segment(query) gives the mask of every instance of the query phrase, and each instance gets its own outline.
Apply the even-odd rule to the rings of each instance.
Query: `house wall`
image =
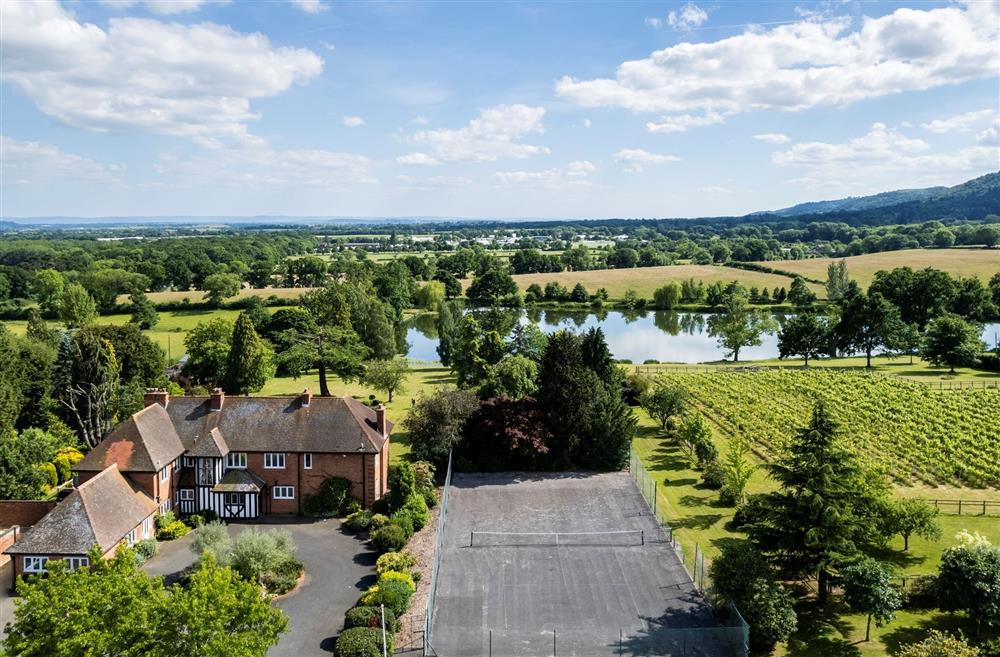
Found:
[[[26,557],[39,556],[46,556],[53,560],[69,557],[84,557],[88,554],[42,554],[22,555],[15,555],[13,560],[14,568],[12,575],[11,585],[15,582],[17,577],[24,573],[24,561]],[[136,541],[142,540],[155,537],[155,524],[152,520],[155,514],[151,514],[148,518],[150,519],[150,531],[147,533],[143,532],[143,522],[146,520],[141,521],[133,528],[136,532]],[[114,557],[116,553],[121,540],[124,539],[124,534],[117,544],[107,551],[102,556],[103,559],[109,559]]]
[[[11,527],[16,525],[25,528],[35,524],[44,516],[56,506],[56,501],[2,500],[0,504],[0,527]]]

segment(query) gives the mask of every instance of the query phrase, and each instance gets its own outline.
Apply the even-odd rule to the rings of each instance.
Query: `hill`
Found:
[[[937,218],[963,218],[980,219],[989,214],[1000,214],[1000,172],[996,172],[950,187],[936,187],[891,191],[868,196],[805,203],[766,213],[757,213],[751,216],[810,218],[817,220],[842,220],[851,223],[866,223],[864,219],[872,219],[871,224],[906,223]]]

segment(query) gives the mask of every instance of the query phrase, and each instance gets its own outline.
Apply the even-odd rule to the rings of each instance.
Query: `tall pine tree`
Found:
[[[245,313],[241,313],[234,324],[233,335],[222,384],[223,389],[230,394],[246,394],[259,391],[274,372],[272,349],[259,336],[254,328],[251,318]]]

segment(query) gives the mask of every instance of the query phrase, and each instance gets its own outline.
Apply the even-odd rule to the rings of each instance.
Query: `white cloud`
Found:
[[[492,177],[494,182],[503,187],[533,187],[550,191],[554,190],[587,187],[592,185],[589,177],[596,172],[596,167],[588,160],[570,162],[565,168],[553,168],[537,171],[502,171],[494,173]]]
[[[183,136],[248,138],[247,123],[259,117],[250,110],[250,99],[277,95],[295,84],[305,84],[320,74],[324,62],[308,49],[273,47],[262,33],[242,34],[229,27],[208,23],[188,25],[136,18],[111,18],[106,31],[95,24],[80,22],[54,2],[1,2],[0,7],[0,37],[4,50],[5,79],[31,100],[45,114],[71,126],[100,131],[122,131],[137,130]]]
[[[523,143],[518,140],[530,133],[543,133],[542,120],[545,114],[545,108],[517,104],[498,106],[481,110],[478,118],[472,120],[463,128],[451,130],[445,129],[416,131],[409,139],[410,143],[423,147],[430,151],[430,156],[439,161],[494,161],[501,158],[524,158],[550,152],[544,147]]]
[[[438,176],[418,177],[405,174],[401,174],[396,177],[402,188],[409,190],[428,190],[471,185],[473,182],[471,178],[460,176]]]
[[[689,1],[679,10],[671,10],[668,14],[668,24],[673,28],[677,30],[688,30],[701,25],[708,19],[708,13],[693,3]]]
[[[998,127],[995,126],[987,129],[977,134],[977,142],[982,145],[988,146],[992,145],[994,146],[998,145]],[[997,125],[1000,125],[999,121]]]
[[[372,161],[364,155],[315,149],[274,149],[267,146],[207,150],[190,158],[184,159],[166,155],[161,156],[154,169],[170,181],[179,184],[233,186],[239,188],[264,186],[293,189],[303,187],[347,189],[356,184],[377,182],[370,172]]]
[[[930,146],[922,140],[908,137],[882,123],[874,123],[866,135],[840,143],[811,142],[794,144],[790,149],[772,154],[772,161],[779,166],[797,169],[803,173],[790,181],[811,186],[828,186],[833,183],[843,186],[873,189],[901,186],[913,187],[927,182],[958,177],[970,177],[994,170],[1000,157],[998,145],[969,147],[950,152],[932,152]]]
[[[654,17],[648,17],[644,19],[644,24],[655,29],[660,29],[663,23],[661,19]]]
[[[592,121],[589,119],[584,119],[582,123],[583,127],[588,129],[592,127]]]
[[[426,125],[430,122],[426,117],[422,116],[415,116],[411,121],[412,124],[417,125]]]
[[[160,15],[171,15],[195,12],[210,4],[228,4],[230,0],[142,0],[141,4],[152,13]],[[140,4],[139,0],[99,0],[100,4],[113,9],[120,10],[128,9]]]
[[[118,175],[124,172],[125,167],[121,165],[108,165],[74,154],[64,152],[54,145],[38,142],[26,142],[0,135],[0,167],[3,171],[5,184],[22,184],[57,181],[116,182]]]
[[[336,51],[336,44],[322,40],[318,41],[322,47],[328,51],[332,52]]]
[[[365,122],[363,118],[359,116],[342,116],[342,124],[347,127],[360,127],[365,125]]]
[[[683,132],[687,131],[690,127],[697,127],[717,124],[721,123],[725,120],[725,116],[716,112],[709,112],[700,116],[687,114],[667,116],[662,117],[660,123],[647,122],[646,127],[648,131],[655,134],[666,134]]]
[[[733,193],[733,190],[722,186],[703,186],[705,187],[700,187],[696,190],[703,193],[712,194],[729,194]]]
[[[771,144],[777,144],[777,145],[789,143],[791,140],[787,135],[780,133],[762,133],[753,135],[754,140],[762,141]]]
[[[404,165],[436,165],[440,164],[440,161],[425,153],[419,152],[414,152],[396,157],[396,163]]]
[[[925,10],[901,8],[881,18],[865,18],[855,31],[849,31],[851,19],[804,20],[770,29],[750,28],[739,35],[711,42],[678,44],[655,52],[645,59],[623,62],[618,68],[614,78],[579,80],[565,75],[556,85],[556,93],[583,107],[618,107],[640,112],[731,114],[765,110],[795,111],[820,106],[841,106],[861,100],[995,76],[1000,64],[1000,20],[995,2],[980,2]]]
[[[657,165],[679,161],[680,157],[649,152],[642,149],[623,149],[615,153],[613,157],[615,161],[624,164],[626,171],[641,173],[646,165]]]
[[[329,6],[319,0],[290,0],[291,4],[304,12],[311,14],[318,14],[328,10]]]
[[[991,121],[996,120],[998,111],[993,109],[986,109],[964,113],[943,119],[937,119],[920,125],[923,129],[933,133],[939,134],[956,131],[957,132],[968,132],[980,125],[987,124]]]

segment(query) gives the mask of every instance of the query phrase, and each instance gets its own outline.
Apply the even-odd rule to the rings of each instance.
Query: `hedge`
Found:
[[[358,627],[376,628],[380,629],[382,621],[382,608],[374,606],[357,606],[348,610],[345,615],[344,627],[347,629]],[[385,608],[384,612],[385,624],[387,632],[394,632],[396,628],[396,618],[391,610]]]
[[[383,657],[382,630],[369,627],[355,627],[343,631],[337,640],[334,653],[336,657]],[[386,633],[386,642],[385,651],[390,655],[393,651],[393,637],[390,633]]]

